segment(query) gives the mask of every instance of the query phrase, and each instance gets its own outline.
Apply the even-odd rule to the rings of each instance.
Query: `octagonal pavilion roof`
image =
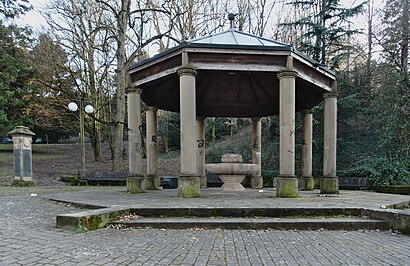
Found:
[[[129,72],[132,84],[142,89],[142,99],[146,104],[170,111],[179,112],[179,77],[176,72],[181,66],[189,64],[195,67],[198,71],[196,82],[196,104],[198,116],[251,117],[259,117],[279,114],[279,81],[277,77],[278,72],[286,70],[293,70],[299,72],[296,81],[296,111],[311,108],[322,101],[322,93],[332,90],[335,82],[335,73],[324,66],[296,51],[289,45],[232,29],[223,32],[188,41],[146,60],[140,62],[130,67]]]
[[[218,45],[227,46],[232,46],[236,48],[241,46],[245,47],[250,46],[262,48],[263,47],[289,50],[291,46],[279,42],[263,38],[255,35],[251,35],[243,32],[232,29],[219,33],[188,41],[189,44],[193,45],[197,44],[202,46],[207,45],[214,47]]]

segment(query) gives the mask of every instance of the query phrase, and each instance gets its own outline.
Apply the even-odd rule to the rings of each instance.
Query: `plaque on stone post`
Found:
[[[13,184],[21,186],[26,185],[33,185],[32,170],[32,138],[35,134],[27,127],[23,126],[17,126],[17,127],[8,133],[8,134],[12,136],[13,144],[14,175],[14,179]]]

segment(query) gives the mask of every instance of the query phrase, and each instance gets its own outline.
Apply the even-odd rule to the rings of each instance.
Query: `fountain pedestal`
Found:
[[[242,163],[242,156],[239,154],[224,154],[222,157],[221,163],[211,164],[206,164],[205,168],[207,171],[219,176],[224,183],[221,189],[227,191],[241,191],[245,190],[241,183],[246,175],[250,175],[255,174],[258,170],[258,164],[246,164]]]

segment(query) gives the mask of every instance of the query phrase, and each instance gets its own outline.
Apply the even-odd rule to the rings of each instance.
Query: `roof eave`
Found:
[[[244,45],[237,45],[217,44],[213,44],[191,43],[184,43],[169,49],[148,59],[145,59],[132,65],[128,68],[128,72],[143,66],[149,63],[159,59],[165,56],[187,47],[192,48],[218,49],[235,49],[244,50],[267,51],[292,51],[291,46],[285,46],[281,47],[281,46],[276,47],[268,46]]]
[[[320,69],[333,76],[336,76],[336,72],[332,70],[326,66],[320,63],[306,55],[299,51],[295,49],[292,49],[292,52],[297,55],[301,57],[305,60],[307,61],[316,67]]]

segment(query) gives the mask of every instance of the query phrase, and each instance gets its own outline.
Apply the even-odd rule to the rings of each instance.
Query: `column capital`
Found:
[[[198,72],[195,66],[189,64],[184,66],[183,66],[178,69],[177,72],[178,75],[181,76],[187,75],[195,77],[197,76]]]
[[[278,71],[277,76],[279,80],[283,78],[295,78],[299,75],[298,74],[296,71],[286,70],[284,71],[279,72]]]
[[[325,92],[327,93],[323,93],[322,96],[324,99],[331,98],[338,98],[340,94],[341,93],[335,92]]]
[[[251,120],[255,122],[257,122],[261,120],[261,117],[252,117]]]
[[[302,115],[313,114],[314,112],[314,110],[312,109],[305,109],[301,110],[301,112]]]
[[[155,112],[159,109],[158,108],[154,106],[149,106],[148,105],[147,110]]]
[[[142,94],[142,90],[143,91],[141,88],[135,87],[127,87],[125,93],[126,91],[126,95],[127,94],[133,93]]]

